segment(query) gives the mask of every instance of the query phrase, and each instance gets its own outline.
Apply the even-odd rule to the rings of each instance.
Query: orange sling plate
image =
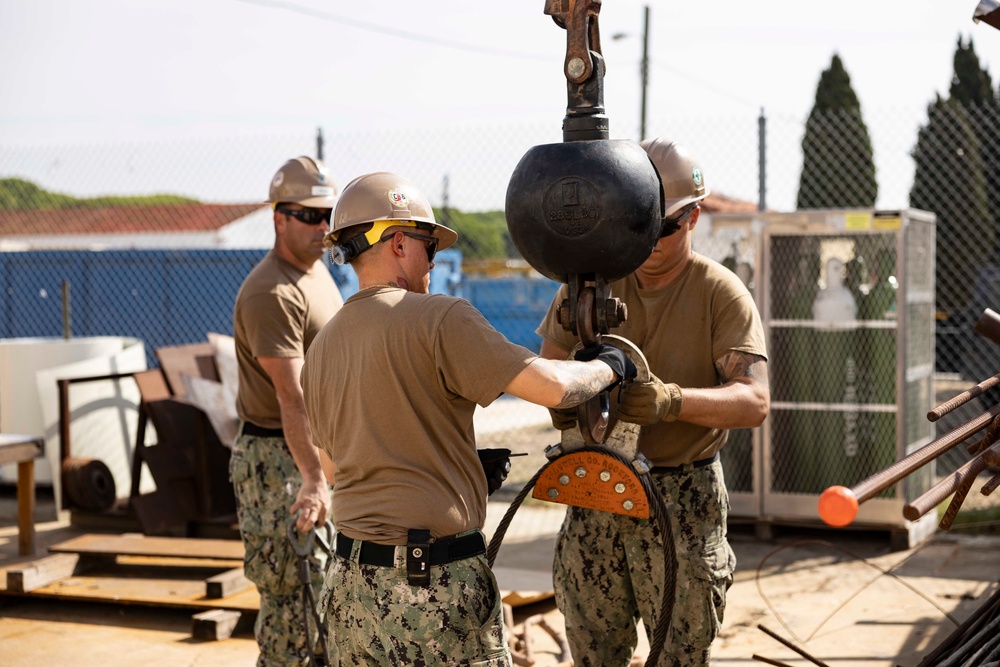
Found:
[[[564,454],[553,461],[537,480],[532,494],[534,498],[574,506],[620,514],[640,518],[649,518],[650,514],[648,499],[637,475],[631,467],[608,455],[591,451]]]

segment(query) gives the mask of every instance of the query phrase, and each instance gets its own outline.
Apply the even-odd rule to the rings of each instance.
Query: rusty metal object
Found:
[[[554,461],[536,481],[532,496],[538,499],[646,519],[650,516],[649,501],[635,471],[609,456],[594,451],[566,453]]]
[[[948,531],[951,527],[975,480],[975,476],[963,480],[955,491],[947,508],[939,523],[939,530]]]
[[[1000,384],[1000,373],[989,379],[979,383],[964,392],[929,411],[927,415],[927,419],[932,422],[936,421],[945,415],[984,393],[986,391]]]
[[[987,496],[991,495],[1000,485],[1000,473],[992,477],[986,484],[984,484],[980,491],[982,495]]]
[[[974,332],[1000,346],[1000,315],[991,309],[987,308],[983,313],[973,328]]]
[[[61,470],[63,489],[68,507],[100,512],[110,509],[116,500],[116,488],[114,478],[108,466],[102,460],[71,457],[62,461]]]
[[[598,16],[601,8],[602,0],[546,0],[544,13],[551,16],[557,25],[567,30],[567,46],[564,64],[564,72],[567,80],[580,84],[590,78],[593,73],[593,67],[590,55],[592,51],[600,54],[601,50],[598,23]]]
[[[912,521],[916,520],[933,509],[948,496],[960,489],[967,480],[973,480],[988,467],[984,458],[985,452],[958,468],[954,473],[937,484],[928,491],[903,507],[903,516]],[[993,451],[1000,455],[1000,443],[995,443],[988,451]]]
[[[831,525],[842,526],[853,520],[859,504],[871,498],[986,427],[986,432],[980,439],[966,448],[973,458],[922,495],[905,505],[902,516],[913,522],[929,512],[948,497],[953,496],[939,524],[940,529],[949,530],[977,477],[989,467],[1000,467],[1000,403],[893,464],[863,480],[849,489],[837,486],[828,488],[821,496],[819,507],[821,516]],[[927,412],[927,419],[932,422],[990,389],[1000,384],[999,373]],[[974,327],[976,333],[1000,345],[1000,315],[988,308]],[[989,495],[1000,486],[1000,475],[996,475],[982,487],[981,494]]]
[[[974,456],[980,454],[996,441],[1000,435],[1000,416],[993,419],[988,427],[986,432],[981,439],[967,448],[968,453]]]
[[[821,661],[811,655],[807,652],[781,636],[761,624],[758,624],[758,629],[798,654],[818,667],[830,667],[827,663]]]
[[[986,426],[1000,414],[1000,404],[919,449],[908,456],[863,480],[852,488],[859,502],[869,499],[954,447]]]

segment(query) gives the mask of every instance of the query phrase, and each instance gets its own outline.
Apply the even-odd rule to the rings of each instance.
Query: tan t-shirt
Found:
[[[275,389],[269,377],[258,361],[258,357],[302,358],[317,334],[343,304],[341,295],[329,272],[321,262],[316,262],[308,272],[303,272],[271,251],[261,261],[248,275],[238,293],[234,310],[234,333],[239,379],[237,410],[240,419],[265,428],[282,428],[281,417]]]
[[[715,261],[695,253],[683,272],[671,285],[656,289],[640,289],[634,274],[612,283],[612,295],[623,300],[627,307],[627,322],[610,332],[634,342],[645,355],[652,373],[666,383],[675,383],[684,388],[703,388],[720,385],[714,362],[732,350],[766,357],[764,332],[758,311],[750,293],[736,275]],[[642,427],[640,434],[640,451],[656,465],[674,466],[714,456],[725,443],[728,432],[679,421]],[[536,333],[568,350],[580,341],[556,322],[555,315],[568,290],[565,284],[557,294]]]
[[[537,355],[506,340],[465,300],[443,295],[411,293],[398,288],[383,287],[364,290],[352,296],[318,336],[306,356],[302,377],[306,406],[316,443],[328,452],[336,467],[332,512],[339,530],[352,538],[398,545],[406,543],[407,529],[429,529],[435,538],[484,527],[488,483],[476,452],[473,417],[476,405],[488,406]]]

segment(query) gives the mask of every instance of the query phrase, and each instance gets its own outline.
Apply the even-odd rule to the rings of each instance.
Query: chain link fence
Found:
[[[432,289],[467,297],[507,336],[530,347],[538,344],[534,330],[557,285],[538,276],[516,256],[502,214],[508,177],[530,146],[562,140],[559,119],[534,125],[444,125],[353,134],[324,133],[106,145],[42,146],[10,145],[0,148],[0,338],[61,336],[67,326],[61,300],[64,282],[70,284],[71,335],[131,335],[150,347],[204,341],[207,331],[231,332],[231,304],[244,273],[273,242],[271,214],[263,202],[272,173],[290,156],[322,154],[339,188],[361,173],[386,170],[406,175],[428,195],[442,219],[462,234],[451,260],[436,268]],[[997,345],[973,334],[972,326],[986,308],[1000,309],[1000,266],[997,261],[1000,215],[1000,127],[995,108],[964,108],[949,102],[934,102],[924,109],[881,109],[858,114],[828,113],[805,119],[756,113],[653,118],[648,135],[673,137],[699,156],[711,195],[695,237],[695,249],[733,268],[757,294],[754,237],[729,234],[713,225],[713,216],[737,210],[791,211],[816,208],[925,209],[937,215],[934,294],[935,405],[1000,371]],[[834,363],[830,346],[817,344],[811,371],[792,340],[793,329],[771,333],[772,381],[776,401],[794,379],[809,374],[817,387],[827,386],[822,368]],[[891,286],[894,275],[883,276],[881,242],[876,234],[842,257],[841,280],[857,301],[868,299],[877,281]],[[726,454],[728,481],[738,491],[754,489],[753,432],[735,432]],[[880,361],[895,354],[895,339],[876,327],[854,342],[857,378],[877,374]],[[515,449],[556,440],[543,411],[526,410],[504,429]],[[1000,401],[995,392],[988,392],[936,424],[938,436]],[[884,419],[878,410],[859,413],[855,429],[880,440],[885,428],[861,418]],[[775,424],[772,435],[793,449],[804,436],[786,422]],[[941,458],[938,471],[952,471],[968,459],[960,447]],[[793,259],[775,253],[768,256],[774,270],[798,272]],[[823,265],[805,283],[814,291],[832,279]],[[334,273],[346,296],[357,288],[350,271]],[[872,457],[857,473],[892,462],[889,454]],[[613,138],[636,138],[634,128],[612,124]],[[892,255],[896,267],[916,258]],[[798,466],[791,454],[777,466]]]

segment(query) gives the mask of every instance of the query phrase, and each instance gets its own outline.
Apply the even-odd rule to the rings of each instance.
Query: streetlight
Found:
[[[980,0],[979,4],[976,9],[973,16],[973,21],[977,23],[981,20],[986,22],[989,25],[1000,30],[1000,2],[997,0]]]
[[[648,79],[649,66],[648,65],[648,52],[649,24],[650,10],[649,5],[644,5],[644,23],[642,36],[643,42],[643,49],[640,72],[641,78],[641,97],[640,120],[640,141],[644,140],[646,136],[647,101]],[[626,33],[617,33],[611,36],[613,40],[618,40],[630,36]]]

